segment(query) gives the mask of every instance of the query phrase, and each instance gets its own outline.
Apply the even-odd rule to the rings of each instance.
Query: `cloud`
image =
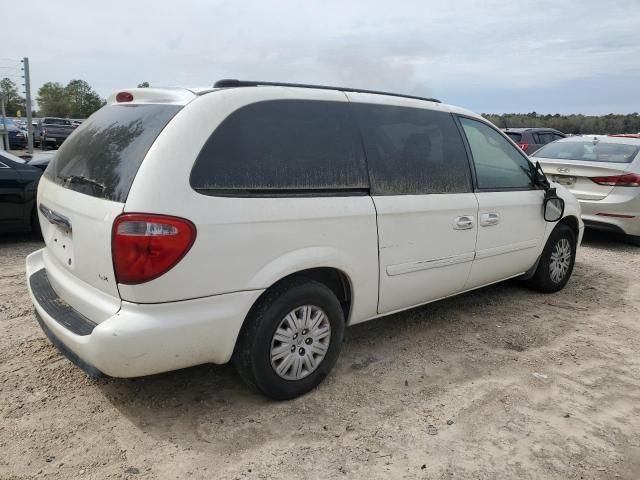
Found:
[[[298,2],[287,0],[253,2],[200,0],[180,3],[179,7],[151,0],[78,3],[70,0],[32,0],[19,8],[29,23],[6,23],[3,34],[4,51],[31,58],[34,88],[49,80],[65,82],[73,78],[84,78],[102,94],[146,80],[156,85],[212,85],[216,79],[228,77],[345,85],[441,97],[447,101],[465,100],[472,107],[491,112],[497,102],[513,112],[540,101],[539,91],[551,93],[558,107],[589,111],[584,95],[576,95],[571,84],[598,85],[602,92],[640,82],[640,37],[637,33],[640,1],[577,0],[560,3],[548,0],[522,0],[518,2],[458,0],[445,2],[405,1],[349,1]],[[617,98],[610,107],[640,110],[640,97],[635,87],[625,92],[629,101],[625,104]]]

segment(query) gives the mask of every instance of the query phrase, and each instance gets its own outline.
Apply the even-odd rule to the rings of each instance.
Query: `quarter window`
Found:
[[[461,117],[460,120],[469,143],[474,161],[478,186],[482,189],[524,189],[533,187],[531,163],[510,143],[494,129],[482,122]]]
[[[191,184],[194,189],[204,194],[290,194],[367,192],[369,187],[363,149],[356,124],[346,102],[295,100],[274,100],[254,103],[243,107],[230,114],[217,128],[206,142],[195,163],[191,175]]]
[[[356,103],[352,104],[362,131],[370,172],[373,193],[379,195],[392,195],[471,192],[471,178],[469,164],[462,139],[452,116],[448,113],[418,108]]]

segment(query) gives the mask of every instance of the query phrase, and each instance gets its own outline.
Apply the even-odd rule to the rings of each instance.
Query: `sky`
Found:
[[[217,79],[230,78],[337,85],[429,96],[482,113],[571,113],[596,114],[640,112],[640,0],[494,1],[490,0],[280,1],[273,0],[245,1],[184,0],[180,2],[113,0],[108,1],[34,0],[19,3],[2,0],[4,11],[16,8],[27,21],[3,22],[3,42],[0,51],[0,76],[18,77],[18,59],[27,56],[30,60],[33,95],[47,80],[65,83],[74,78],[84,79],[103,97],[146,80],[153,86],[211,86]]]

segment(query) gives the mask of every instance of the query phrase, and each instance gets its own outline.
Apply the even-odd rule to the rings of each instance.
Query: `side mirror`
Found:
[[[561,219],[564,213],[565,203],[563,199],[557,196],[553,196],[545,199],[544,204],[544,217],[545,221],[550,222],[555,222]]]

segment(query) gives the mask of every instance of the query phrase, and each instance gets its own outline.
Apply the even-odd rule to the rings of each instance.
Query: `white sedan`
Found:
[[[582,216],[585,226],[624,234],[630,243],[640,245],[640,135],[592,135],[569,137],[549,144],[534,153],[532,157],[540,162],[545,173],[553,180],[569,189],[580,202],[582,209]]]

